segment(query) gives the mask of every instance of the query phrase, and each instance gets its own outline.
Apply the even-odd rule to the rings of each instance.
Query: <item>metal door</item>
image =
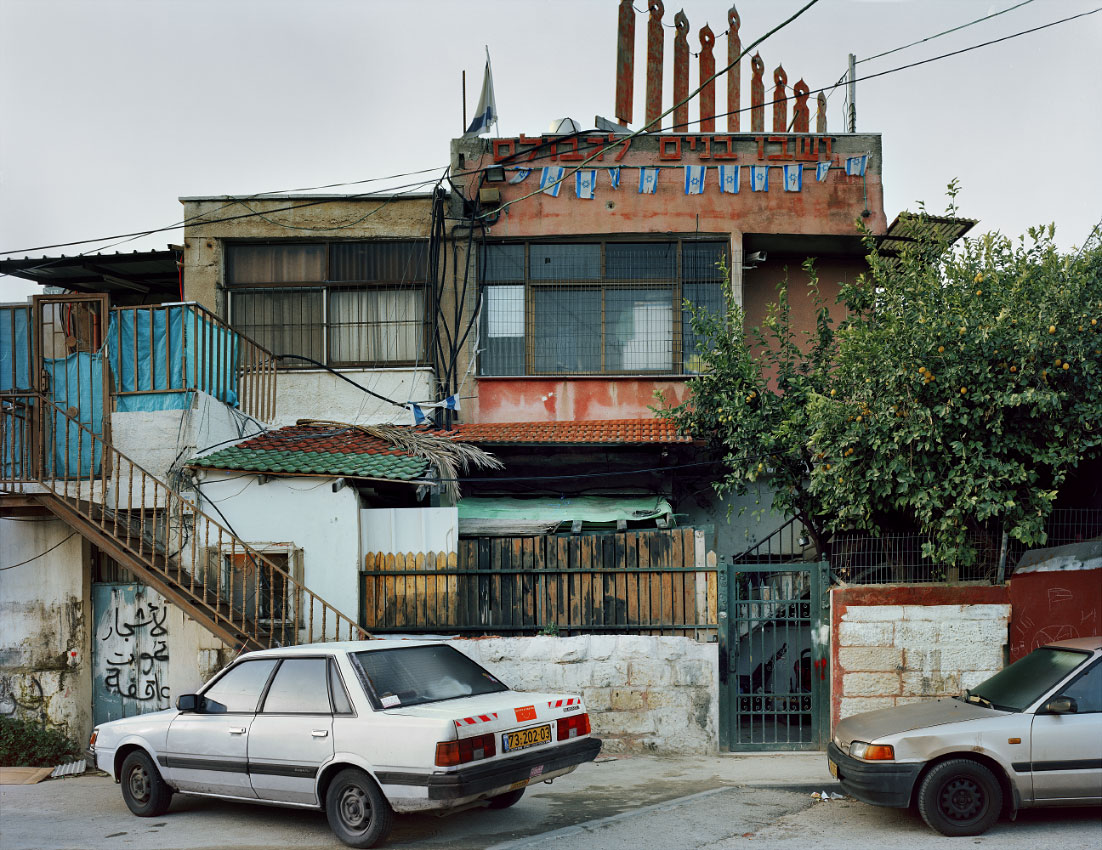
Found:
[[[720,670],[721,748],[734,751],[823,749],[828,737],[827,723],[829,635],[826,606],[829,570],[827,563],[799,563],[795,564],[734,564],[720,571],[720,595],[726,602],[726,610],[720,612]]]

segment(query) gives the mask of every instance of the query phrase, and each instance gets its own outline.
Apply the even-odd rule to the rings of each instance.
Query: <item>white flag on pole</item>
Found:
[[[497,124],[498,116],[494,93],[489,53],[487,47],[484,80],[476,113],[464,136],[469,137],[476,136],[489,130],[491,126]]]

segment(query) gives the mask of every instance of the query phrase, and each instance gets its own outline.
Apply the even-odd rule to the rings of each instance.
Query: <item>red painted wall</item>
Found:
[[[654,391],[661,391],[670,403],[680,403],[688,393],[685,381],[596,376],[583,378],[482,378],[477,383],[478,399],[477,422],[558,421],[571,421],[654,418],[654,414],[649,408],[658,404]]]
[[[1087,637],[1102,634],[1102,569],[1033,572],[1013,575],[1008,582],[1012,611],[1010,634],[1010,660],[1014,661],[1041,645],[1054,641],[1077,637]]]

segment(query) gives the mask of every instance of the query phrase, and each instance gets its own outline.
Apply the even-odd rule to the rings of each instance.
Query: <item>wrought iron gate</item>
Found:
[[[778,564],[735,564],[721,571],[720,596],[728,603],[720,615],[720,748],[734,751],[823,749],[828,736],[827,721],[829,714],[827,594],[829,573],[827,563]]]

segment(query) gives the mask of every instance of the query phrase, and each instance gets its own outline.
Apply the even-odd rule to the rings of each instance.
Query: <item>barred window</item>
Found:
[[[650,242],[609,241],[488,243],[482,246],[480,267],[482,296],[480,375],[489,376],[556,374],[680,374],[698,372],[699,360],[689,312],[682,307],[684,300],[717,312],[725,307],[723,275],[719,264],[727,254],[726,241],[667,240]]]
[[[413,365],[426,360],[428,246],[425,240],[374,240],[337,242],[230,244],[226,246],[226,286],[229,292],[231,322],[240,331],[274,353],[300,356],[333,366]],[[283,368],[309,368],[309,362],[282,361]]]

